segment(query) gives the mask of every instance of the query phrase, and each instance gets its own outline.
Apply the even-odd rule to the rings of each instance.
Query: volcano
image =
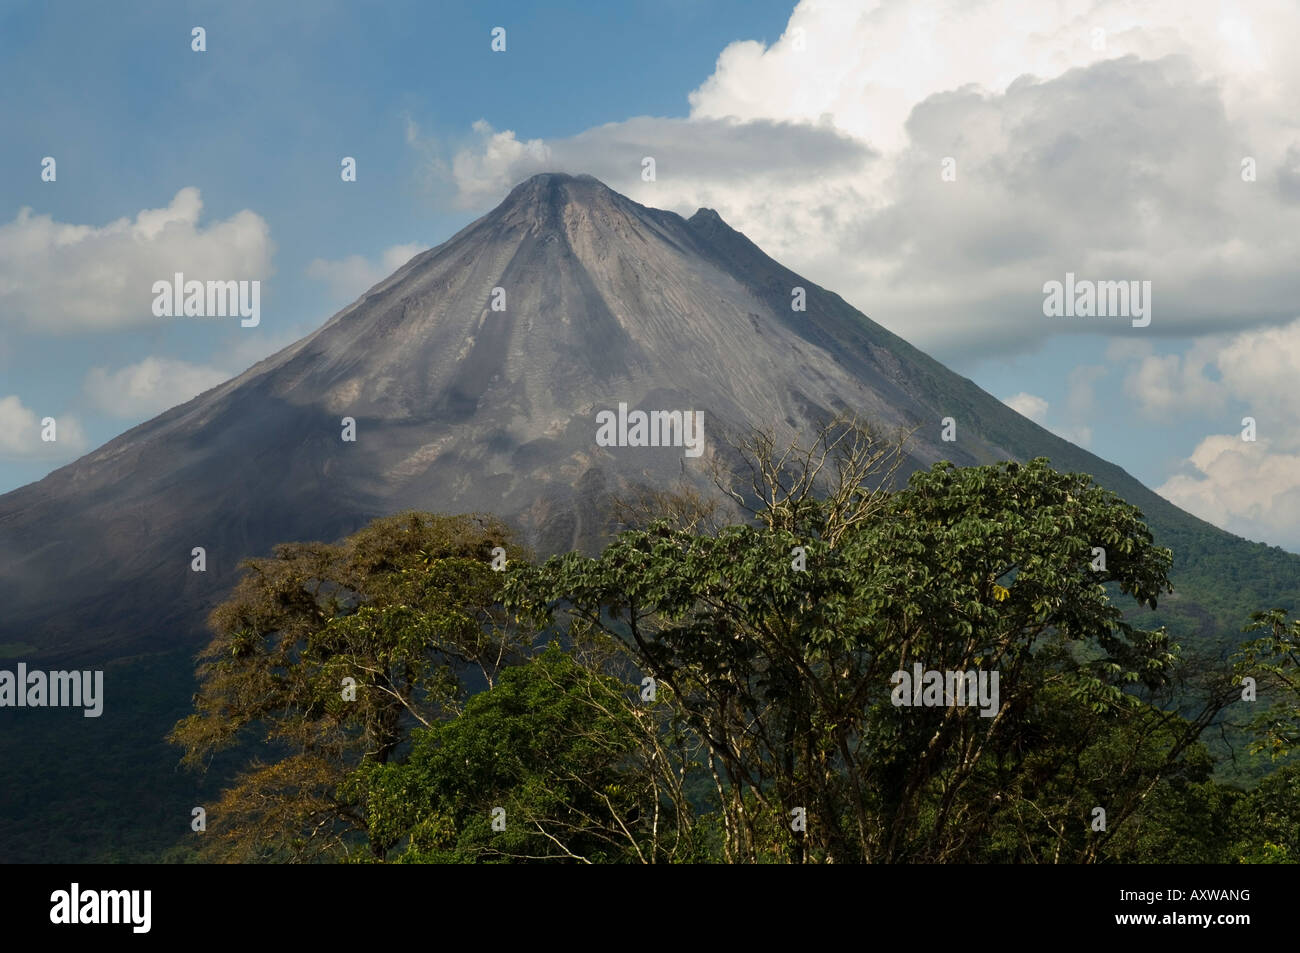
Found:
[[[591,177],[542,173],[518,185],[501,204],[442,244],[418,255],[313,332],[233,379],[133,429],[38,482],[0,496],[0,584],[7,597],[0,646],[26,648],[22,660],[89,668],[176,651],[187,660],[205,638],[205,611],[228,593],[242,558],[267,554],[278,541],[339,539],[376,517],[405,509],[493,513],[514,524],[540,554],[598,546],[614,528],[606,504],[611,496],[638,485],[666,488],[682,479],[704,482],[723,435],[760,427],[808,439],[827,418],[848,414],[884,428],[912,428],[909,469],[948,459],[961,466],[1046,455],[1057,469],[1083,471],[1143,511],[1159,543],[1175,549],[1174,583],[1202,638],[1214,638],[1218,613],[1201,584],[1249,562],[1261,570],[1234,590],[1244,603],[1293,604],[1300,557],[1231,536],[1179,510],[1116,467],[1051,434],[867,318],[839,297],[783,267],[708,208],[687,217],[634,203]],[[705,437],[696,456],[677,446],[618,446],[597,438],[597,418],[629,409],[699,415]],[[193,684],[180,675],[138,725],[154,744],[183,709]],[[110,723],[125,677],[107,680],[104,723]],[[206,572],[192,571],[194,548],[205,551]],[[955,424],[956,440],[943,440],[946,419]]]
[[[132,430],[37,483],[0,497],[0,576],[11,599],[0,642],[34,643],[45,656],[107,657],[158,642],[202,638],[203,608],[228,589],[239,561],[285,540],[338,538],[380,515],[404,509],[493,512],[517,524],[542,554],[599,545],[612,528],[600,502],[631,484],[660,485],[702,475],[721,434],[757,425],[805,435],[834,414],[853,414],[883,426],[919,426],[911,466],[948,458],[963,465],[1016,456],[1014,442],[998,438],[1025,426],[1014,413],[851,309],[843,300],[783,268],[707,208],[689,218],[635,204],[589,176],[543,174],[518,185],[498,208],[410,262],[310,335],[230,381]],[[600,446],[595,420],[620,406],[702,414],[714,447],[700,461],[678,451]],[[960,440],[939,446],[939,421],[954,416]],[[203,547],[207,572],[191,571],[194,547]]]

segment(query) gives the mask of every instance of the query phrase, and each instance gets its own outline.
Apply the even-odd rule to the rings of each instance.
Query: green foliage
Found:
[[[204,655],[197,713],[179,722],[172,736],[195,764],[258,730],[267,760],[253,763],[210,813],[215,856],[231,859],[424,863],[629,862],[1295,862],[1300,854],[1300,768],[1282,767],[1251,792],[1220,784],[1204,732],[1238,698],[1243,674],[1259,679],[1262,705],[1252,727],[1260,749],[1283,757],[1300,741],[1299,624],[1280,610],[1254,615],[1251,629],[1268,633],[1244,644],[1234,660],[1186,662],[1156,620],[1170,592],[1171,552],[1156,546],[1140,512],[1082,475],[1057,473],[1043,460],[965,468],[939,463],[890,493],[865,481],[887,453],[869,439],[852,445],[827,493],[810,492],[828,456],[759,463],[750,524],[702,528],[708,520],[673,518],[622,534],[595,558],[572,553],[532,566],[500,525],[484,518],[407,514],[374,524],[340,544],[279,546],[274,559],[253,561],[235,594],[212,615],[217,636]],[[996,698],[915,706],[896,684],[915,670],[998,674]],[[492,546],[505,544],[512,558],[505,574],[490,569]],[[542,652],[532,648],[538,626],[557,636]],[[1093,570],[1094,546],[1106,549],[1105,570]],[[344,678],[356,680],[355,701],[338,691]]]
[[[1290,765],[1267,777],[1256,789],[1236,801],[1231,819],[1231,828],[1236,838],[1227,861],[1245,863],[1300,863],[1300,766]]]
[[[411,756],[400,764],[366,764],[348,782],[366,804],[370,841],[401,862],[495,862],[525,860],[577,860],[592,863],[670,858],[676,845],[655,832],[656,809],[672,812],[637,752],[644,732],[638,723],[650,716],[631,707],[627,684],[587,669],[554,644],[537,658],[504,671],[494,687],[474,697],[457,718],[416,732]]]
[[[799,805],[817,820],[787,855],[796,860],[974,860],[969,831],[989,810],[980,768],[997,760],[1003,783],[1034,787],[1029,746],[1052,750],[1067,738],[1040,734],[1054,720],[1041,712],[1045,704],[1067,707],[1072,717],[1057,728],[1134,717],[1141,704],[1129,690],[1161,686],[1176,658],[1162,632],[1135,629],[1105,595],[1104,582],[1152,606],[1167,588],[1168,551],[1157,549],[1135,510],[1081,476],[1056,474],[1042,461],[961,469],[942,464],[917,475],[868,518],[837,526],[835,504],[807,500],[780,526],[728,528],[700,537],[662,524],[623,534],[596,559],[571,554],[511,573],[506,603],[547,622],[563,606],[575,632],[599,629],[620,640],[642,668],[668,685],[723,774],[717,788],[729,836],[724,850],[729,859],[762,860],[769,840],[758,817],[785,817]],[[982,718],[968,707],[898,708],[890,700],[891,675],[920,662],[927,669],[1000,671],[1002,700],[995,718]],[[1167,764],[1157,758],[1157,766],[1130,778],[1130,787],[1150,783]],[[1093,545],[1109,550],[1106,572],[1091,570]],[[792,547],[806,547],[807,572],[790,569]],[[1054,759],[1078,757],[1089,739],[1077,738]]]
[[[220,859],[310,860],[346,856],[363,843],[364,807],[339,797],[337,788],[348,771],[360,763],[386,763],[403,748],[413,724],[427,724],[458,710],[468,693],[466,677],[476,674],[490,683],[502,666],[519,657],[531,640],[507,619],[497,602],[502,574],[491,569],[492,548],[504,545],[510,558],[526,558],[503,525],[491,518],[407,513],[376,521],[339,544],[290,544],[278,546],[272,559],[250,560],[234,594],[211,615],[216,637],[202,654],[195,714],[179,721],[168,739],[185,749],[184,762],[195,767],[256,729],[263,741],[261,755],[209,812],[208,850]]]
[[[1300,749],[1300,619],[1289,619],[1284,609],[1273,610],[1253,613],[1246,631],[1267,631],[1267,635],[1245,642],[1235,657],[1238,678],[1255,678],[1258,695],[1257,707],[1261,709],[1249,723],[1255,737],[1252,750],[1266,751],[1275,758],[1285,758]]]

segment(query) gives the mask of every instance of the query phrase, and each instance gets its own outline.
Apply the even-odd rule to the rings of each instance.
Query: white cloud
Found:
[[[1250,539],[1267,539],[1277,544],[1294,548],[1300,545],[1300,454],[1273,451],[1269,440],[1246,441],[1235,435],[1211,435],[1200,442],[1189,461],[1195,473],[1174,476],[1157,488],[1157,492],[1178,506],[1218,526]]]
[[[263,326],[252,331],[241,329],[229,335],[226,343],[206,363],[198,364],[162,355],[150,355],[135,363],[115,369],[92,367],[84,379],[83,392],[99,411],[110,416],[138,421],[153,417],[239,375],[263,359],[300,340],[316,328],[309,326],[293,326],[272,331]]]
[[[546,141],[478,124],[475,141],[445,166],[463,201],[478,205],[501,198],[509,186],[535,171],[589,172],[641,203],[686,212],[708,205],[785,264],[839,293],[879,321],[939,357],[1032,348],[1053,333],[1097,332],[1134,335],[1126,320],[1044,318],[1041,285],[1070,271],[1083,278],[1152,280],[1153,316],[1145,337],[1276,325],[1290,319],[1300,286],[1300,135],[1291,119],[1300,91],[1300,64],[1284,38],[1300,33],[1300,6],[1268,0],[1235,11],[1214,0],[1079,0],[1063,5],[1026,0],[974,5],[967,0],[886,0],[857,4],[804,1],[793,11],[785,35],[770,47],[746,40],[722,50],[713,74],[689,96],[691,115],[683,121],[641,117]],[[640,157],[656,156],[658,181],[640,181]],[[1242,182],[1239,166],[1244,155],[1256,160],[1258,181]],[[957,180],[941,181],[940,161],[956,158]],[[831,159],[813,143],[836,145]]]
[[[1148,354],[1131,363],[1123,386],[1145,415],[1163,419],[1179,414],[1200,413],[1225,414],[1230,401],[1267,424],[1275,439],[1288,449],[1300,448],[1300,318],[1284,326],[1246,331],[1233,335],[1217,335],[1199,339],[1182,354]]]
[[[153,281],[169,280],[176,271],[196,280],[261,280],[270,274],[273,248],[267,223],[253,212],[244,209],[227,219],[199,226],[202,201],[198,189],[190,187],[179,190],[166,208],[141,210],[133,219],[123,218],[102,226],[64,224],[24,207],[12,222],[0,225],[0,316],[27,331],[59,333],[88,330],[108,330],[160,321],[151,312]]]
[[[188,400],[228,379],[231,375],[215,368],[166,357],[151,356],[113,372],[101,367],[92,368],[87,374],[84,386],[85,393],[101,412],[115,417],[139,419],[148,418]]]
[[[541,172],[550,162],[551,150],[540,138],[520,142],[513,130],[496,131],[483,119],[473,122],[472,128],[479,138],[477,148],[459,150],[452,163],[452,171],[463,204],[470,205],[500,197],[516,183],[520,170],[532,169]]]
[[[1003,403],[1034,422],[1047,427],[1059,436],[1080,446],[1090,446],[1092,438],[1092,428],[1089,422],[1095,410],[1095,400],[1093,390],[1094,383],[1109,372],[1105,366],[1086,365],[1075,368],[1067,377],[1067,394],[1064,413],[1065,422],[1048,422],[1049,402],[1042,397],[1024,392],[1003,399]]]
[[[1285,326],[1247,331],[1234,335],[1218,335],[1198,340],[1183,353],[1132,355],[1124,389],[1144,415],[1163,420],[1190,414],[1209,414],[1233,428],[1247,415],[1256,419],[1257,441],[1244,441],[1240,434],[1215,434],[1202,439],[1184,465],[1186,472],[1171,477],[1157,490],[1174,503],[1219,526],[1248,537],[1296,547],[1300,541],[1300,319]]]
[[[1205,362],[1189,356],[1175,354],[1146,355],[1130,370],[1124,384],[1126,393],[1137,402],[1143,414],[1149,418],[1166,419],[1173,414],[1204,409],[1222,403],[1222,393],[1216,384],[1204,377]]]
[[[1041,397],[1024,392],[1005,398],[1001,401],[1023,416],[1039,424],[1044,423],[1049,407],[1048,401]]]
[[[85,450],[87,441],[80,422],[74,415],[38,414],[24,405],[16,395],[0,397],[0,458],[15,460],[45,459],[54,461],[69,460]],[[42,440],[43,420],[48,415],[55,420],[55,441]]]
[[[1083,423],[1050,428],[1060,437],[1081,447],[1087,447],[1091,445],[1092,437],[1092,427]]]
[[[318,258],[310,262],[306,270],[307,276],[326,282],[331,294],[338,299],[350,301],[354,300],[367,290],[386,278],[417,254],[425,250],[427,246],[413,243],[393,246],[384,251],[377,262],[373,262],[360,255],[353,255],[341,260],[332,261]]]
[[[774,193],[806,188],[820,176],[857,174],[876,154],[866,145],[829,126],[761,120],[655,118],[642,116],[589,129],[569,138],[546,143],[536,139],[520,144],[512,130],[497,132],[484,120],[474,123],[475,139],[457,152],[449,168],[459,204],[469,207],[499,201],[509,188],[530,175],[551,170],[590,174],[641,203],[689,214],[710,203],[711,196],[728,194],[739,179],[756,191]],[[656,180],[649,183],[642,180],[643,159],[648,156],[656,160]],[[814,204],[820,216],[836,204],[830,191]]]

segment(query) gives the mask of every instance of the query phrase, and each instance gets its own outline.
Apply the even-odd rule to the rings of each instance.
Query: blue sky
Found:
[[[1083,1],[1067,20],[1037,4],[964,5],[956,0],[845,3],[673,0],[656,3],[9,3],[0,8],[0,174],[7,186],[0,198],[0,493],[29,482],[309,332],[417,250],[437,244],[497,203],[511,185],[537,170],[588,171],[641,202],[687,213],[707,204],[776,257],[998,396],[1212,522],[1250,537],[1300,550],[1300,411],[1286,386],[1300,370],[1300,332],[1293,309],[1300,202],[1300,136],[1290,115],[1300,77],[1278,38],[1296,33],[1296,10],[1263,4],[1243,14],[1213,3]],[[146,275],[165,276],[168,250],[263,280],[260,326],[152,319]],[[1121,320],[1044,317],[1041,285],[1070,271],[1102,280],[1153,278],[1155,318],[1147,329]],[[56,445],[32,441],[33,426],[46,414],[60,421]],[[658,154],[659,182],[640,182],[639,157]],[[1242,416],[1258,418],[1259,441],[1240,440]],[[340,181],[341,157],[357,158],[357,182]],[[493,27],[507,28],[507,52],[490,50]],[[41,181],[44,156],[57,159],[57,181]],[[192,27],[206,29],[206,52],[191,51]],[[940,178],[940,160],[955,156],[956,180]],[[1248,155],[1259,170],[1246,182],[1239,164]]]

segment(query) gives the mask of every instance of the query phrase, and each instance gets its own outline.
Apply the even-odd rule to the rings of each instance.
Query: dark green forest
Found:
[[[206,806],[206,824],[169,851],[166,859],[238,862],[919,863],[1284,863],[1300,861],[1300,770],[1290,759],[1300,737],[1300,625],[1283,606],[1241,606],[1237,642],[1218,656],[1186,652],[1160,620],[1175,554],[1155,544],[1140,512],[1084,475],[1054,471],[1044,459],[962,468],[941,462],[886,490],[902,446],[853,427],[827,431],[808,449],[750,444],[744,485],[719,485],[733,509],[693,493],[658,493],[624,509],[625,528],[600,552],[535,559],[495,517],[408,512],[378,520],[340,543],[284,543],[268,558],[249,560],[236,590],[212,615],[213,640],[200,656],[194,709],[168,736],[200,775],[219,757],[241,759],[236,779]],[[1225,760],[1251,755],[1255,776],[1224,770]]]

